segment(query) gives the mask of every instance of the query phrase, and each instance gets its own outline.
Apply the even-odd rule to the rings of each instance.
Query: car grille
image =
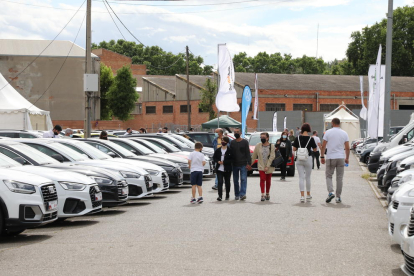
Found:
[[[394,223],[390,223],[390,230],[391,234],[394,234]]]
[[[408,225],[407,234],[410,237],[414,235],[414,208],[412,208],[410,216],[410,220]]]
[[[41,187],[41,188],[43,199],[45,203],[59,199],[58,198],[56,188],[54,184],[49,184]]]
[[[162,173],[162,180],[164,189],[166,187],[168,187],[167,174],[166,173]]]
[[[412,274],[414,274],[414,258],[410,256],[404,252],[403,253],[405,261],[405,266],[408,271]]]
[[[57,211],[50,213],[44,215],[43,220],[44,221],[48,221],[53,220],[57,218]]]
[[[127,187],[127,186],[126,182],[122,181],[118,181],[118,185],[117,183],[118,189],[118,195],[119,199],[124,199],[128,197],[128,195],[122,195],[122,189]]]
[[[393,209],[398,209],[399,203],[398,201],[393,201]]]
[[[98,193],[98,192],[95,186],[91,186],[90,189],[89,194],[90,192],[90,196],[92,203],[92,207],[94,208],[98,207],[102,205],[102,201],[96,201],[95,198],[96,193]]]

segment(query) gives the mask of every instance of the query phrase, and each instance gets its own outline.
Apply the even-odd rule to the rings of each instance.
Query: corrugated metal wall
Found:
[[[300,127],[302,124],[303,117],[302,111],[280,111],[276,113],[278,114],[277,121],[277,128],[278,132],[283,130],[284,120],[285,115],[287,118],[287,128],[290,129],[296,129],[296,127]],[[259,124],[258,131],[267,130],[267,131],[271,131],[272,130],[273,122],[273,116],[274,112],[272,111],[262,111],[264,112],[259,112]]]

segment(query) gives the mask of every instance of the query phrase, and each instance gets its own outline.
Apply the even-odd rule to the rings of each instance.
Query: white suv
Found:
[[[22,172],[16,173],[15,171],[7,169],[0,169],[0,234],[7,235],[16,235],[22,232],[26,229],[36,227],[57,220],[58,199],[55,185],[50,180],[40,176]]]

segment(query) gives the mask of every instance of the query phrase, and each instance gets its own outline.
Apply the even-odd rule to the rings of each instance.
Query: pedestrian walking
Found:
[[[101,131],[99,138],[100,139],[104,140],[108,140],[108,135],[106,131]]]
[[[312,136],[315,141],[315,142],[317,145],[317,151],[314,151],[313,153],[312,160],[312,169],[314,169],[315,161],[316,159],[317,168],[319,171],[320,167],[320,150],[322,146],[321,147],[321,142],[319,136],[318,138],[318,133],[317,131],[313,131],[313,136]]]
[[[163,132],[161,127],[160,129],[159,127],[158,132],[158,133],[162,133]]]
[[[281,137],[276,143],[276,149],[279,150],[283,158],[283,162],[280,164],[281,176],[281,181],[285,181],[287,163],[292,161],[292,144],[288,138],[288,131],[283,131]]]
[[[65,136],[62,138],[72,138],[73,136],[73,130],[71,128],[67,128],[65,131]]]
[[[258,163],[258,168],[260,176],[261,201],[270,200],[270,196],[271,178],[273,171],[274,173],[275,168],[271,166],[272,162],[275,158],[275,145],[269,143],[269,135],[266,131],[260,134],[261,139],[261,143],[256,144],[251,160],[258,160],[257,165]]]
[[[215,168],[218,181],[218,196],[217,200],[222,202],[223,192],[223,182],[225,183],[226,195],[225,200],[229,200],[231,187],[230,178],[231,180],[232,166],[233,157],[232,159],[232,153],[228,146],[230,141],[228,137],[223,137],[221,143],[221,147],[216,149],[214,153],[213,159],[216,165]]]
[[[162,133],[168,133],[168,127],[164,127],[162,130]]]
[[[131,128],[127,128],[125,134],[123,135],[132,135],[132,129]]]
[[[295,132],[296,136],[297,138],[301,133],[301,131],[299,127],[296,128],[296,134]]]
[[[204,167],[206,163],[205,159],[204,154],[201,153],[203,146],[201,142],[195,142],[195,150],[189,155],[188,159],[188,163],[191,173],[190,177],[190,181],[192,186],[192,197],[190,203],[194,204],[203,202],[202,189],[202,183]],[[196,194],[196,190],[198,190],[199,199],[195,200]]]
[[[146,129],[144,128],[140,128],[139,131],[140,134],[144,134],[147,133]]]
[[[221,128],[217,128],[215,131],[215,137],[213,141],[213,147],[214,151],[221,147],[222,138],[224,137],[223,134],[223,130]],[[213,190],[217,190],[218,188],[218,178],[216,174],[215,184],[212,188]]]
[[[238,199],[244,200],[246,199],[247,183],[247,170],[251,170],[251,157],[250,153],[249,144],[247,140],[241,138],[241,132],[240,128],[235,128],[234,132],[234,136],[236,139],[231,142],[230,149],[232,150],[233,158],[233,178],[235,194],[235,200],[240,200]]]
[[[321,152],[321,163],[324,164],[326,163],[326,170],[325,172],[327,188],[329,193],[326,202],[329,203],[335,196],[333,186],[333,182],[332,178],[336,169],[336,202],[341,204],[342,200],[341,197],[343,185],[344,168],[345,164],[349,164],[349,158],[350,150],[349,139],[348,135],[345,131],[340,128],[340,119],[334,118],[331,122],[332,128],[327,131],[323,137],[323,142]],[[325,148],[326,150],[326,158],[325,155]]]
[[[43,138],[60,138],[60,136],[59,135],[62,130],[62,127],[59,125],[55,125],[53,129],[47,132],[43,133]]]
[[[305,189],[305,181],[306,183],[307,199],[309,202],[312,198],[310,193],[311,189],[312,158],[311,157],[312,155],[311,150],[316,151],[317,147],[315,140],[308,134],[312,132],[309,123],[304,123],[301,129],[301,135],[296,138],[293,144],[293,149],[296,153],[296,166],[298,171],[299,177],[299,185],[301,196],[300,201],[303,202],[305,201],[304,193]]]
[[[296,137],[295,138],[293,129],[289,131],[289,140],[292,144],[293,143]]]

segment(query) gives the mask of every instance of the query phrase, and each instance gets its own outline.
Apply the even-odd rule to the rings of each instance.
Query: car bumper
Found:
[[[102,208],[102,194],[99,189],[97,185],[88,185],[84,190],[80,191],[75,191],[65,190],[63,193],[63,188],[60,187],[57,189],[58,193],[58,199],[59,203],[58,208],[58,214],[59,218],[66,218],[80,216],[91,213],[100,212]]]
[[[138,179],[136,178],[128,178],[126,179],[128,186],[129,191],[128,194],[128,199],[139,199],[145,197],[154,195],[153,194],[152,190],[153,188],[153,184],[151,180],[151,184],[147,186],[146,182],[142,177]]]
[[[401,248],[405,263],[401,267],[402,270],[408,275],[414,275],[414,236],[408,236],[407,230],[407,226],[403,232],[403,236],[401,244]]]
[[[168,176],[166,172],[163,172],[160,176],[154,177],[152,177],[153,181],[153,193],[159,193],[168,190],[170,186],[170,181]]]
[[[405,204],[400,203],[398,207],[398,209],[394,209],[392,204],[391,203],[387,210],[388,222],[388,232],[394,242],[398,244],[401,244],[403,237],[403,231],[408,224],[410,215],[410,210],[412,206],[412,203],[409,207]]]

